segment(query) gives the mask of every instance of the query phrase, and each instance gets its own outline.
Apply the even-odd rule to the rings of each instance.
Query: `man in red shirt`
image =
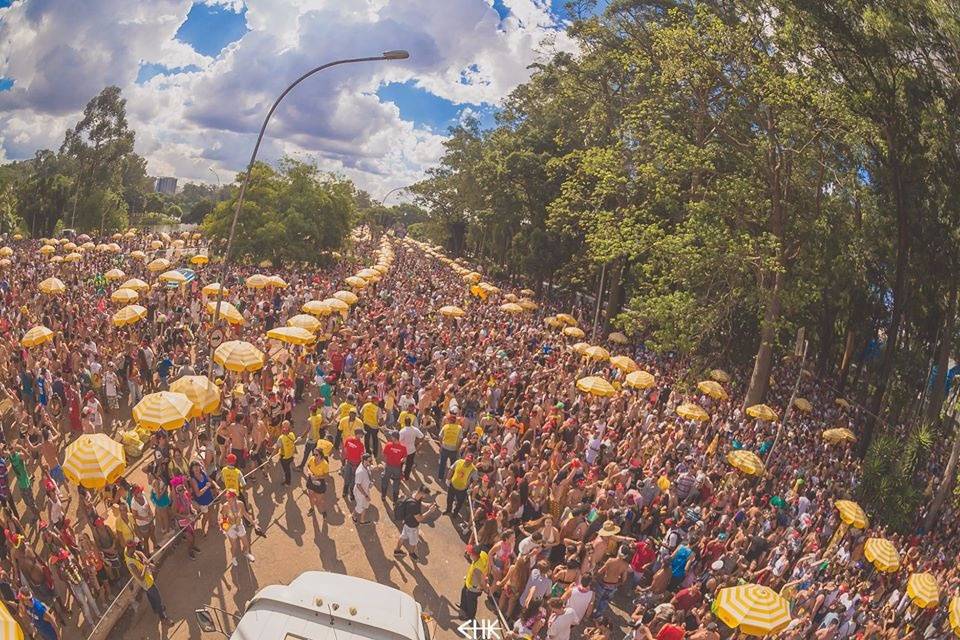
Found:
[[[342,472],[344,481],[342,493],[344,499],[348,500],[352,499],[352,492],[355,479],[356,470],[360,463],[365,450],[362,438],[363,434],[362,428],[355,428],[354,435],[346,438],[343,443],[342,448],[343,465]]]
[[[398,432],[393,430],[388,433],[388,442],[383,449],[384,470],[381,476],[380,484],[381,496],[387,496],[388,485],[392,484],[392,498],[395,506],[398,500],[403,464],[408,454],[406,447],[398,441]]]
[[[685,633],[684,628],[675,624],[669,622],[661,628],[656,637],[656,640],[683,640]]]

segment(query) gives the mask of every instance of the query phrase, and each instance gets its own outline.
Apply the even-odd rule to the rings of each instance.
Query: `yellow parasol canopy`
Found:
[[[716,400],[724,400],[728,398],[728,395],[724,388],[717,382],[713,380],[705,380],[697,383],[697,388],[706,395]]]
[[[626,375],[625,382],[626,385],[636,389],[645,389],[653,387],[655,384],[655,379],[653,375],[646,371],[642,370],[637,370]]]
[[[588,359],[596,361],[604,361],[609,360],[610,356],[609,352],[602,347],[594,345],[585,350],[583,356]]]
[[[32,328],[25,333],[21,340],[21,345],[27,348],[30,348],[52,341],[55,335],[53,331],[43,325],[39,325]]]
[[[758,404],[748,407],[746,410],[747,415],[761,420],[770,421],[774,421],[778,419],[778,415],[772,408],[765,404]]]
[[[610,358],[610,364],[622,372],[628,374],[638,370],[640,368],[635,361],[627,356],[619,355]]]
[[[49,295],[58,295],[66,292],[66,286],[62,281],[55,277],[44,279],[39,285],[39,290],[43,293]]]
[[[205,255],[201,254],[193,255],[189,260],[191,264],[198,265],[206,265],[209,261],[209,257]]]
[[[607,338],[611,343],[622,345],[628,344],[629,340],[627,336],[620,332],[614,332],[609,334]]]
[[[112,281],[121,279],[125,277],[125,273],[121,270],[117,268],[114,268],[107,271],[104,276],[108,281]]]
[[[67,254],[67,255],[63,257],[63,261],[73,263],[79,262],[82,258],[81,254],[77,252],[72,252]]]
[[[129,257],[135,259],[142,260],[146,259],[146,255],[143,251],[135,250],[130,252]]]
[[[676,413],[681,417],[688,420],[694,420],[702,422],[707,422],[710,418],[709,414],[701,407],[695,403],[684,402],[676,407]]]
[[[8,257],[13,255],[14,252],[13,249],[7,246],[3,246],[5,247],[0,248],[0,256],[4,257]]]
[[[571,348],[573,351],[582,356],[585,351],[592,345],[586,342],[576,342]]]
[[[851,430],[847,428],[834,428],[823,431],[822,436],[825,441],[831,444],[850,443],[855,442],[857,438]]]
[[[11,265],[12,261],[8,258],[0,258],[0,267],[7,267]]]
[[[136,302],[140,296],[135,290],[127,288],[119,288],[111,294],[111,300],[116,303],[127,305]]]
[[[305,346],[311,344],[316,341],[316,336],[311,332],[303,328],[294,326],[281,326],[270,330],[265,334],[268,338],[280,341],[289,344]]]
[[[239,372],[260,370],[264,364],[264,354],[253,345],[245,341],[227,341],[218,346],[214,353],[214,361],[231,371]]]
[[[948,607],[948,618],[951,628],[958,637],[960,637],[960,596],[954,596],[950,601]]]
[[[464,310],[459,307],[451,305],[447,305],[442,307],[438,310],[440,314],[446,317],[455,318],[463,317],[466,314]]]
[[[357,303],[359,299],[357,295],[350,291],[342,290],[334,293],[332,297],[340,300],[344,302],[349,305],[352,305]]]
[[[480,282],[482,278],[481,274],[477,272],[468,272],[462,276],[462,281],[472,284],[476,284]]]
[[[564,323],[556,318],[556,316],[546,316],[544,319],[544,324],[551,328],[559,328],[564,326]]]
[[[46,255],[54,253],[57,250],[51,245],[44,245],[39,249],[39,253]]]
[[[121,327],[134,324],[145,318],[147,314],[147,309],[139,305],[130,304],[122,308],[112,315],[112,321],[114,326]]]
[[[221,288],[220,282],[215,282],[206,285],[201,289],[201,293],[206,296],[214,296],[218,295]],[[225,296],[229,292],[228,288],[224,288],[223,292]]]
[[[727,461],[734,467],[745,474],[758,476],[763,474],[764,470],[764,464],[757,454],[751,451],[743,449],[729,451],[727,457]]]
[[[583,330],[577,327],[573,326],[565,326],[562,332],[565,336],[570,337],[577,339],[581,339],[585,337],[585,334]],[[562,326],[562,323],[559,324]]]
[[[900,555],[896,548],[890,541],[883,538],[869,538],[864,545],[864,555],[868,561],[872,563],[877,570],[883,572],[896,572],[900,567]]]
[[[371,268],[366,268],[357,272],[356,276],[366,279],[376,278],[380,278],[381,276],[380,272],[375,270]]]
[[[182,284],[186,282],[186,276],[180,272],[175,270],[171,270],[163,273],[157,278],[163,282],[167,282],[171,283]]]
[[[152,240],[149,245],[151,249],[156,250],[160,250],[163,246],[163,242],[159,240]]]
[[[301,309],[304,312],[316,316],[326,316],[331,314],[333,310],[329,305],[322,301],[318,300],[311,300],[304,304]]]
[[[800,411],[804,413],[810,413],[813,409],[812,405],[809,401],[804,398],[799,397],[794,399],[793,406]]]
[[[131,278],[122,284],[119,288],[131,289],[135,291],[146,291],[150,289],[149,284],[144,281],[137,278]]]
[[[584,393],[600,397],[610,397],[615,395],[616,391],[612,385],[602,377],[596,376],[588,376],[578,380],[576,384],[577,389]]]
[[[226,301],[220,301],[220,306],[219,315],[229,323],[233,325],[241,325],[245,324],[245,320],[243,316],[234,305]],[[216,313],[217,301],[207,301],[207,310],[212,316]]]
[[[349,309],[349,305],[345,302],[337,298],[331,298],[333,297],[323,300],[323,303],[327,305],[332,311],[336,311],[345,314]]]
[[[287,321],[287,325],[293,327],[298,327],[306,330],[312,333],[315,333],[320,330],[322,323],[314,316],[307,314],[299,314],[289,318]]]
[[[710,378],[720,383],[725,384],[729,382],[731,378],[728,373],[720,369],[714,369],[710,371]]]
[[[168,391],[162,391],[146,395],[132,410],[132,416],[137,425],[150,430],[174,430],[183,426],[190,418],[194,410],[193,402],[183,393]]]
[[[0,637],[4,640],[24,640],[24,636],[21,628],[18,622],[10,613],[5,603],[0,602]]]
[[[363,289],[368,286],[368,282],[362,278],[357,276],[352,276],[345,278],[343,282],[351,288],[356,289]]]
[[[535,295],[535,293],[532,289],[526,288],[519,290],[519,294],[526,297],[531,297]]]
[[[285,288],[289,286],[285,280],[279,276],[275,275],[272,275],[267,278],[269,288]]]
[[[66,448],[65,457],[62,467],[65,476],[75,483],[89,489],[100,489],[117,480],[127,468],[123,446],[103,433],[94,433],[81,435]]]
[[[577,324],[576,319],[572,315],[564,313],[560,313],[555,316],[557,320],[568,326],[572,326]]]
[[[842,398],[839,398],[835,399],[835,404],[840,407],[845,409],[849,409],[851,406],[849,402],[846,399]]]
[[[267,287],[269,283],[267,276],[258,273],[250,276],[245,280],[245,284],[248,288],[259,289]]]
[[[64,258],[63,257],[58,255],[54,255],[50,260],[51,263],[55,264],[59,264],[64,262]]]
[[[500,310],[506,313],[513,314],[521,314],[525,311],[520,305],[513,302],[508,302],[500,305]]]
[[[907,585],[907,593],[914,605],[923,609],[937,606],[940,598],[939,587],[935,578],[932,574],[925,572],[920,573],[914,573],[910,575]]]
[[[508,301],[506,302],[511,302],[516,303],[519,299],[517,295],[512,293],[508,293],[504,295],[504,300]]]
[[[841,519],[845,524],[858,529],[866,529],[869,525],[869,520],[860,505],[855,502],[848,500],[837,500],[834,504],[838,511]]]
[[[149,271],[157,273],[167,270],[170,266],[171,263],[167,259],[163,258],[156,258],[147,264],[146,267]]]
[[[216,412],[220,405],[221,395],[220,389],[215,383],[205,376],[197,375],[189,375],[177,379],[170,384],[170,391],[185,395],[193,405],[190,414],[190,418],[198,418],[205,414],[211,414]]]
[[[785,628],[791,621],[790,606],[788,601],[767,586],[749,583],[720,589],[712,606],[713,614],[729,627],[738,629],[742,634],[756,636],[773,636]]]
[[[525,311],[530,312],[535,311],[538,307],[537,303],[529,299],[523,298],[516,303]]]

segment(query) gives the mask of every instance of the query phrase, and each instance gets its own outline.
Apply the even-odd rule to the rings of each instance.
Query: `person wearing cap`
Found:
[[[307,462],[306,473],[306,485],[308,497],[311,505],[307,513],[308,516],[313,516],[317,510],[325,520],[327,516],[326,507],[326,494],[329,475],[329,464],[325,447],[316,447],[312,452]]]
[[[356,472],[361,463],[365,450],[362,438],[363,431],[361,427],[357,427],[352,434],[344,439],[341,455],[342,455],[343,464],[341,472],[343,477],[342,497],[347,500],[352,499]]]
[[[161,620],[169,623],[172,622],[167,615],[161,594],[155,583],[152,562],[137,548],[135,541],[128,541],[125,547],[124,560],[132,578],[140,588],[144,592],[153,611]]]
[[[347,414],[339,419],[337,426],[337,432],[335,437],[334,448],[340,448],[341,444],[348,438],[354,435],[358,429],[362,437],[363,431],[363,423],[357,416],[357,411],[355,407],[348,409]]]
[[[60,550],[50,558],[50,564],[54,566],[62,582],[67,585],[74,598],[75,603],[79,603],[83,613],[85,626],[91,630],[102,614],[88,584],[82,568],[77,559],[67,548],[60,548]]]
[[[392,490],[390,494],[395,505],[398,501],[403,465],[408,453],[406,448],[398,439],[398,431],[389,431],[388,436],[388,443],[384,446],[383,453],[384,466],[380,481],[380,490],[385,499],[391,486]]]
[[[465,620],[472,620],[476,618],[478,601],[481,593],[487,588],[487,583],[489,567],[489,557],[487,552],[474,545],[467,545],[466,552],[470,563],[467,569],[461,593],[459,608],[459,618]]]
[[[458,461],[450,468],[446,479],[448,492],[445,515],[458,516],[467,497],[468,488],[477,475],[477,469],[474,463],[474,454],[468,454]]]
[[[353,494],[355,502],[355,507],[352,519],[357,524],[367,524],[370,522],[363,519],[370,504],[370,493],[372,485],[370,474],[370,467],[373,461],[371,454],[367,453],[363,453],[361,459],[360,465],[358,466],[354,477]]]
[[[297,466],[298,470],[302,472],[312,452],[317,445],[317,443],[325,437],[325,423],[320,406],[316,406],[307,418],[308,424],[305,439],[303,455],[302,459]]]
[[[29,619],[37,635],[44,640],[60,640],[60,630],[54,614],[44,602],[36,598],[28,586],[24,586],[19,589],[18,596],[20,612],[20,617]]]
[[[415,466],[415,457],[424,439],[424,433],[414,424],[415,418],[414,414],[407,412],[401,412],[399,420],[400,429],[398,435],[398,440],[407,449],[407,455],[404,461],[402,477],[408,481]]]
[[[291,484],[291,471],[296,449],[296,445],[298,438],[296,434],[292,432],[289,420],[284,420],[281,425],[281,433],[274,447],[275,452],[279,452],[279,461],[283,471],[283,484],[289,487]]]
[[[372,397],[360,408],[360,414],[364,429],[364,443],[366,448],[375,458],[379,457],[380,448],[379,441],[379,426],[383,412],[376,398]]]
[[[239,557],[242,553],[251,563],[255,561],[255,557],[251,552],[245,522],[253,521],[253,517],[247,510],[245,505],[238,500],[238,495],[235,491],[226,490],[226,502],[220,513],[221,521],[221,528],[230,542],[231,550],[233,557],[231,563],[233,567],[238,566]]]
[[[448,414],[439,432],[440,445],[437,478],[439,482],[444,480],[447,469],[447,466],[455,460],[463,436],[462,427],[457,419],[452,415]]]

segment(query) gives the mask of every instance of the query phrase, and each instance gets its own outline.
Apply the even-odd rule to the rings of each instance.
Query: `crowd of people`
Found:
[[[736,635],[711,607],[720,589],[748,582],[768,586],[790,603],[790,622],[770,636],[786,639],[946,638],[953,636],[946,606],[957,585],[957,513],[951,506],[934,531],[897,534],[882,527],[848,528],[833,504],[856,495],[860,464],[849,445],[825,443],[821,432],[837,425],[858,431],[858,409],[839,405],[828,387],[803,377],[801,387],[813,410],[795,413],[777,440],[778,422],[745,415],[737,393],[745,386],[735,371],[721,401],[697,391],[681,362],[646,351],[641,345],[596,340],[655,376],[646,390],[628,387],[624,370],[603,357],[587,358],[545,316],[560,310],[527,304],[523,313],[502,310],[501,303],[521,291],[471,288],[459,272],[415,242],[386,235],[380,242],[356,236],[353,253],[323,267],[231,265],[225,297],[243,316],[243,324],[213,323],[202,290],[217,271],[197,266],[195,279],[169,287],[145,266],[158,251],[183,265],[198,246],[192,235],[181,248],[166,237],[157,250],[143,233],[117,237],[118,251],[87,249],[81,263],[54,262],[38,253],[41,241],[10,240],[13,256],[0,274],[0,379],[7,413],[0,469],[0,597],[25,628],[46,639],[58,639],[67,620],[93,627],[124,580],[132,576],[159,618],[168,616],[152,568],[157,550],[181,538],[188,558],[203,552],[202,538],[219,529],[229,542],[231,564],[254,563],[251,536],[262,535],[249,489],[265,465],[279,464],[281,482],[305,487],[311,519],[323,521],[336,503],[351,514],[360,536],[369,535],[371,497],[378,491],[397,525],[393,556],[418,562],[421,524],[449,517],[463,537],[466,572],[458,596],[461,619],[474,619],[482,597],[517,639],[719,639]],[[215,411],[174,431],[155,431],[144,449],[144,483],[120,478],[98,491],[69,483],[62,469],[65,446],[81,433],[123,433],[135,426],[126,417],[140,399],[188,375],[208,375],[222,391]],[[302,348],[268,342],[264,332],[287,324],[309,300],[328,298],[357,269],[379,259],[385,273],[370,279],[349,311],[318,314],[315,344]],[[262,369],[239,374],[209,361],[212,329],[249,341],[269,355]],[[115,328],[110,297],[125,277],[152,283],[139,297],[147,316],[136,324]],[[919,608],[906,591],[907,576],[922,571],[936,576],[941,596],[934,606]],[[900,551],[898,570],[882,573],[863,554],[870,537],[886,538]],[[767,404],[785,409],[797,373],[786,365],[776,371]],[[762,475],[749,475],[727,463],[729,451],[753,451],[768,462]],[[53,330],[53,340],[28,349],[20,344],[23,333],[37,324]],[[585,375],[612,381],[613,394],[593,395],[576,388]],[[258,270],[282,278],[283,286],[250,288],[244,282]],[[683,419],[675,409],[687,401],[705,408],[708,420]],[[57,295],[38,294],[39,282],[55,274],[67,286]],[[438,312],[446,304],[464,307],[458,318]],[[122,278],[105,278],[110,269],[122,269]],[[305,421],[294,409],[307,405]]]

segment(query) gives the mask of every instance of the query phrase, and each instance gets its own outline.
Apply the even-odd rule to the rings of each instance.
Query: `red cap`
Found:
[[[236,464],[237,460],[237,456],[234,453],[230,453],[226,456],[226,460],[227,464],[232,465]]]
[[[464,459],[468,462],[472,462],[474,459],[474,458],[473,454],[467,454]]]
[[[134,494],[142,494],[144,489],[141,485],[134,485],[132,490]]]

